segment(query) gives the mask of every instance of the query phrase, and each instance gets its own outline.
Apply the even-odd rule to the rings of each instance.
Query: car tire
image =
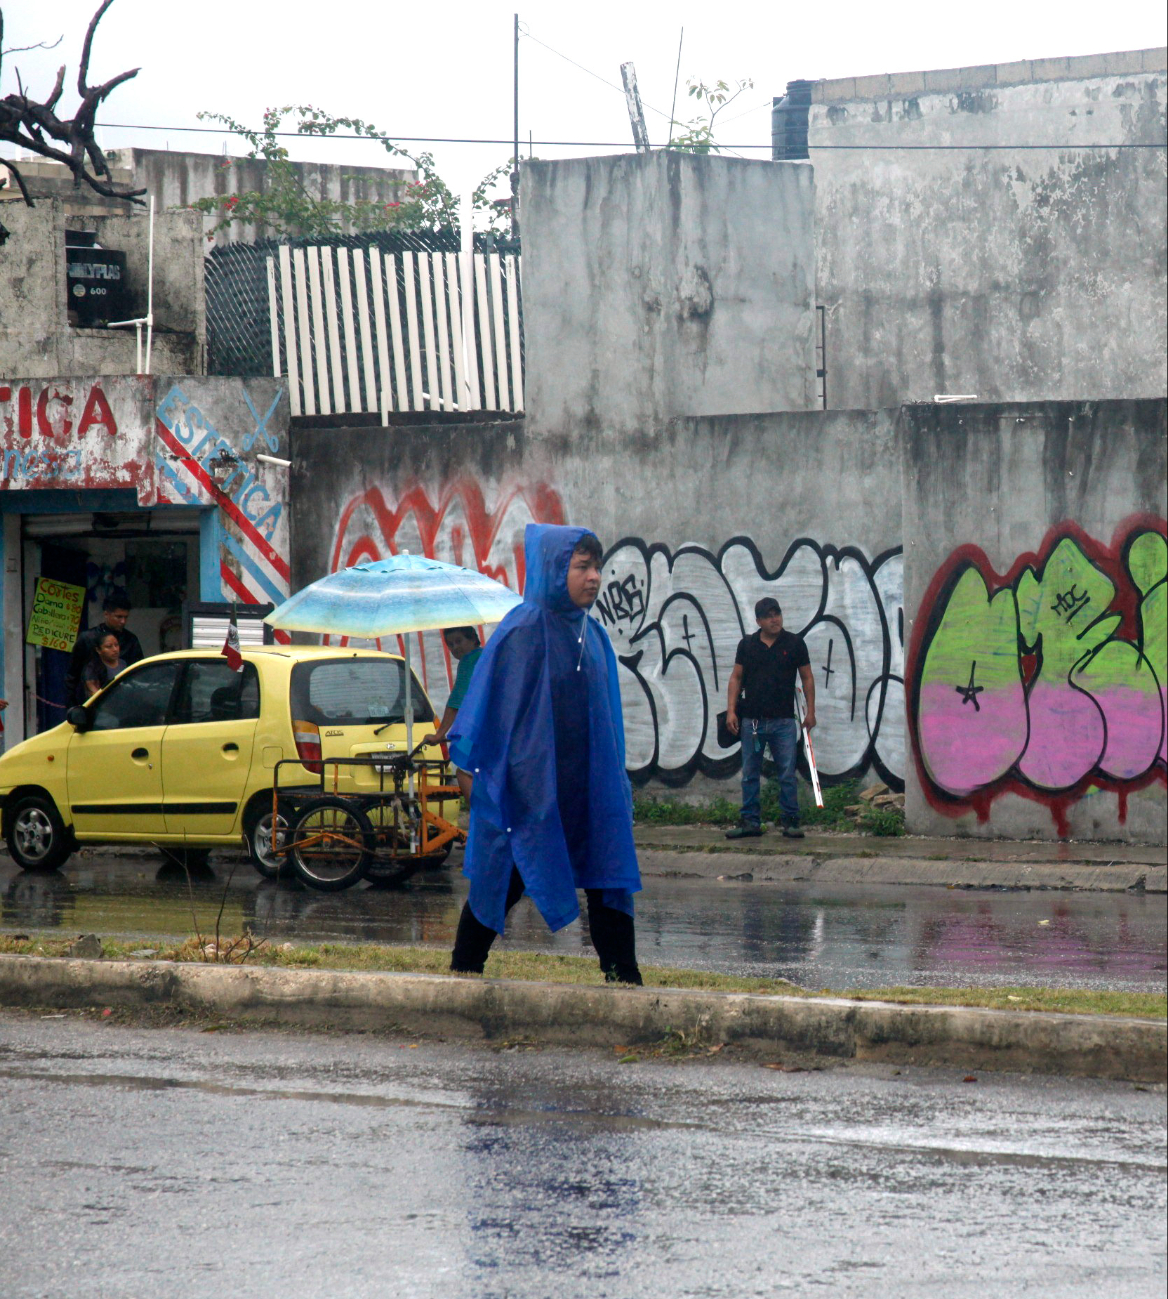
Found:
[[[371,822],[365,812],[351,800],[327,795],[302,805],[291,834],[290,854],[296,874],[308,887],[327,892],[342,891],[359,882],[366,874],[377,843]]]
[[[50,872],[59,868],[71,855],[74,845],[71,833],[66,829],[52,800],[45,796],[31,794],[18,799],[6,813],[7,830],[6,841],[9,852],[15,862],[24,870],[34,872]]]
[[[245,828],[245,839],[251,864],[260,876],[266,879],[289,879],[295,874],[289,853],[274,855],[271,851],[272,808],[270,799],[266,799],[248,819]],[[278,802],[276,811],[277,827],[277,846],[287,841],[287,835],[294,821],[294,811],[291,804],[282,799]]]

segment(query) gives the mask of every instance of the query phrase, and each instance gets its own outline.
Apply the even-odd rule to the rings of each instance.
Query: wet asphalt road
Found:
[[[895,985],[1037,985],[1165,992],[1168,898],[1152,894],[975,891],[913,886],[837,886],[680,880],[650,877],[637,900],[638,950],[642,963],[787,978],[804,986],[842,989]],[[229,858],[215,857],[209,877],[194,880],[193,903],[202,931],[211,932],[225,892],[222,933],[238,934],[245,923],[270,941],[358,941],[450,947],[466,884],[456,867],[430,872],[394,889],[360,887],[341,894],[313,893],[294,883],[262,882],[244,861],[233,868]],[[63,871],[45,877],[17,871],[8,857],[0,858],[0,933],[51,931],[137,937],[184,937],[193,932],[192,899],[184,874],[148,856],[95,855],[74,857]],[[591,955],[587,929],[581,921],[552,936],[526,899],[513,912],[500,947]]]
[[[601,1052],[519,1051],[404,1039],[133,1028],[86,1019],[0,1012],[0,1253],[6,1297],[231,1294],[429,1299],[671,1299],[823,1294],[849,1296],[1161,1298],[1165,1282],[1165,1113],[1163,1089],[987,1074],[968,1084],[959,1072],[856,1066],[786,1073],[733,1057],[625,1063]]]

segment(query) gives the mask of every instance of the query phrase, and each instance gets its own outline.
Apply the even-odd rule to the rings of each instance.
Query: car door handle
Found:
[[[225,753],[237,753],[239,750],[239,746],[233,742],[227,742],[222,747],[222,751]]]
[[[133,750],[130,755],[133,759],[140,760],[145,759],[149,757],[149,751],[145,748],[140,747]]]

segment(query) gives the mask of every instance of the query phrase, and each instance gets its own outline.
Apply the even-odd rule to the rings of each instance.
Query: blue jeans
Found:
[[[760,778],[764,752],[769,742],[772,759],[777,769],[780,792],[780,807],[783,823],[798,825],[799,811],[797,796],[796,763],[798,728],[796,718],[741,719],[742,787],[742,802],[741,819],[744,824],[759,826],[761,818],[760,797]]]

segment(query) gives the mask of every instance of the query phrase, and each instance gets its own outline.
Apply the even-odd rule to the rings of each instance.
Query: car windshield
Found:
[[[293,717],[322,726],[353,725],[376,725],[405,722],[405,669],[402,661],[390,658],[363,658],[306,661],[294,667],[291,680],[291,709]],[[413,718],[416,723],[429,724],[433,718],[429,702],[415,675],[412,681]]]

